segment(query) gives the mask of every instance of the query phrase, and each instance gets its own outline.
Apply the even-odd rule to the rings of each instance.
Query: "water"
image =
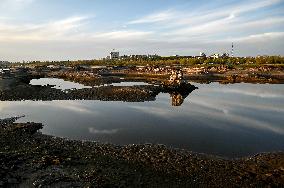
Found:
[[[85,86],[81,84],[73,82],[62,80],[64,79],[52,78],[42,78],[38,79],[34,79],[30,81],[30,84],[33,85],[48,86],[48,85],[52,86],[52,88],[63,90],[73,89],[77,89],[92,88],[89,86]]]
[[[169,94],[160,93],[155,101],[140,103],[133,103],[104,101],[24,101],[12,102],[4,101],[0,102],[0,118],[9,117],[19,115],[26,115],[26,117],[17,121],[20,122],[26,122],[30,121],[43,123],[45,125],[41,132],[46,134],[73,139],[105,142],[122,145],[127,144],[149,143],[164,144],[171,147],[187,149],[192,151],[228,157],[237,157],[251,155],[260,152],[280,151],[284,149],[284,85],[255,84],[236,84],[222,85],[217,83],[207,84],[193,84],[200,88],[195,90],[186,98],[181,106],[177,107],[171,106],[172,102]]]
[[[113,83],[108,85],[117,86],[131,86],[146,85],[152,85],[144,82],[121,82],[119,83]]]
[[[52,86],[52,88],[63,90],[77,89],[92,88],[89,86],[85,86],[85,85],[69,81],[66,81],[62,79],[54,78],[41,78],[39,79],[32,79],[30,82],[31,85],[37,86]],[[117,83],[107,84],[98,86],[94,86],[92,87],[108,86],[112,85],[113,86],[129,86],[148,85],[152,85],[144,82],[119,82],[121,83]]]

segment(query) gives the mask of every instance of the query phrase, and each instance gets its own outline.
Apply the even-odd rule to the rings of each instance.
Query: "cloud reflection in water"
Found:
[[[122,144],[140,143],[151,142],[171,145],[177,147],[193,149],[195,151],[218,153],[232,155],[236,152],[241,151],[245,154],[256,151],[268,151],[283,148],[284,138],[284,129],[283,125],[284,119],[284,98],[279,94],[284,93],[282,85],[243,84],[223,85],[214,83],[209,85],[201,84],[193,84],[199,87],[199,89],[189,94],[180,107],[173,107],[171,104],[171,95],[163,93],[159,94],[156,101],[147,102],[141,103],[137,102],[133,103],[102,101],[42,101],[0,102],[0,118],[19,115],[27,115],[20,121],[35,121],[45,123],[43,133],[75,139],[84,139]],[[250,94],[255,90],[255,94]]]

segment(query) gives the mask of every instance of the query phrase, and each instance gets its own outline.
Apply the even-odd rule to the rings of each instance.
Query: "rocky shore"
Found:
[[[169,148],[162,145],[150,145],[152,144],[119,146],[83,141],[75,141],[43,135],[39,131],[44,125],[35,123],[14,123],[17,118],[12,118],[4,120],[0,120],[0,187],[201,187],[279,187],[284,185],[284,152],[258,154],[254,156],[237,159],[227,159],[201,154],[193,153],[189,151]]]
[[[64,91],[52,88],[52,86],[35,86],[23,84],[24,85],[20,85],[4,90],[0,91],[0,101],[10,101],[33,100],[41,100],[45,101],[58,100],[91,100],[114,101],[137,102],[150,101],[154,101],[157,94],[160,93],[160,89],[155,86],[137,86],[121,87],[105,86],[93,88],[79,89],[66,90]]]
[[[59,100],[90,100],[113,101],[135,102],[154,101],[159,93],[167,93],[171,94],[175,92],[176,95],[180,94],[185,98],[194,90],[198,88],[188,83],[174,91],[161,84],[138,85],[130,86],[120,86],[104,85],[94,86],[89,88],[79,89],[72,89],[64,90],[56,89],[51,85],[39,86],[41,85],[32,85],[28,83],[34,78],[39,78],[47,75],[34,75],[28,74],[20,77],[12,76],[8,78],[0,80],[0,101],[10,101],[33,100],[40,100],[44,101]],[[112,80],[112,78],[104,78],[104,80],[108,80],[105,84],[109,83],[118,82],[117,79]],[[88,84],[81,80],[80,84]],[[103,81],[97,78],[100,83]]]
[[[0,187],[164,187],[280,187],[284,185],[284,152],[267,153],[236,159],[228,159],[171,148],[161,145],[146,144],[119,146],[86,141],[77,141],[54,137],[42,134],[40,130],[44,125],[36,123],[15,123],[18,117],[0,120]],[[162,92],[169,93],[173,99],[173,105],[180,105],[184,99],[196,88],[192,85],[185,85],[184,89],[170,87],[166,85],[157,85],[156,83],[163,79],[164,75],[145,76],[136,77],[130,74],[124,75],[125,80],[137,79],[154,83],[153,85],[137,86],[106,86],[75,90],[61,90],[55,89],[50,86],[33,86],[29,84],[31,79],[50,76],[47,74],[33,74],[29,73],[11,75],[0,82],[0,100],[4,101],[19,100],[108,100],[138,102],[154,100],[158,93]],[[61,75],[55,76],[69,80],[76,80],[83,84],[92,82],[97,84],[118,82],[121,80],[113,74],[102,77],[92,77],[77,75]],[[216,74],[206,74],[203,79],[197,78],[200,82],[205,82],[217,80],[222,81]],[[224,78],[224,83],[236,82],[241,81],[241,75]],[[194,80],[194,75],[185,75],[185,77]],[[256,76],[255,82],[260,81]],[[282,80],[278,78],[277,83]],[[269,80],[261,77],[265,81]]]
[[[224,73],[215,72],[209,71],[210,72],[194,73],[189,74],[184,70],[184,78],[188,81],[200,83],[217,82],[224,84],[231,83],[242,83],[240,82],[249,83],[261,83],[280,84],[284,83],[284,75],[283,71],[281,72],[261,72],[239,71],[228,71]],[[46,76],[60,78],[85,84],[90,85],[98,85],[106,83],[116,83],[122,81],[118,78],[122,76],[125,80],[123,81],[129,81],[138,80],[150,82],[160,82],[164,80],[169,78],[170,73],[159,73],[132,71],[131,72],[127,71],[122,71],[118,73],[116,72],[111,72],[101,77],[97,77],[85,75],[84,72],[80,74],[76,73],[72,72],[52,72],[51,74],[47,74]]]

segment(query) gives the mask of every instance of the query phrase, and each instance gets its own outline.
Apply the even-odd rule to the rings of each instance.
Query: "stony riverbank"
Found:
[[[0,101],[10,101],[33,100],[41,100],[45,101],[58,100],[91,100],[114,101],[137,102],[150,101],[154,101],[156,96],[160,91],[159,87],[153,86],[139,86],[119,87],[107,86],[91,88],[81,89],[64,90],[64,91],[57,89],[52,88],[52,86],[34,86],[26,84],[23,84],[7,89],[0,91]]]
[[[188,83],[179,88],[174,91],[168,88],[161,84],[151,84],[128,86],[118,86],[106,85],[94,86],[89,88],[79,89],[72,89],[64,90],[56,89],[51,85],[46,85],[42,86],[38,85],[33,85],[29,84],[31,79],[42,77],[38,75],[29,75],[29,74],[19,78],[15,76],[0,80],[0,101],[10,101],[33,100],[41,100],[45,101],[58,100],[91,100],[114,101],[135,102],[154,101],[159,93],[167,93],[172,94],[173,92],[177,92],[185,97],[189,95],[193,90],[197,89],[196,87]],[[85,82],[81,80],[81,83],[86,84]],[[111,78],[108,78],[110,84]]]
[[[18,118],[13,118],[6,120],[0,120],[0,187],[116,187],[188,187],[199,186],[222,187],[278,187],[284,184],[284,152],[260,154],[251,157],[247,157],[239,159],[225,159],[214,156],[193,153],[189,151],[168,148],[162,145],[150,145],[152,144],[119,146],[83,141],[76,141],[44,135],[37,131],[43,127],[43,124],[31,123],[22,124],[13,122]]]
[[[184,77],[187,81],[201,83],[218,82],[223,84],[232,83],[261,83],[280,84],[284,83],[284,72],[260,72],[238,71],[229,71],[224,73],[215,72],[197,73],[189,74],[185,72]],[[88,85],[96,85],[112,83],[118,83],[122,81],[121,78],[125,79],[123,81],[137,81],[137,80],[149,82],[160,82],[168,79],[170,75],[169,73],[155,73],[139,72],[131,71],[111,72],[100,77],[87,75],[85,71],[81,72],[64,72],[61,71],[49,73],[45,76],[49,77],[53,77],[60,78],[81,83]]]

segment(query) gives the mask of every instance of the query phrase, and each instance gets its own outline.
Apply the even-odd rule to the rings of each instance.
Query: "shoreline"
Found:
[[[120,72],[113,72],[106,74],[99,74],[94,76],[86,75],[84,74],[89,72],[88,71],[76,72],[71,71],[69,72],[54,72],[41,75],[44,77],[49,77],[60,78],[89,85],[98,85],[108,83],[114,83],[123,81],[127,81],[140,80],[148,82],[161,82],[168,79],[171,75],[167,72],[161,73],[150,73],[135,71],[129,72],[127,70]],[[184,79],[190,82],[204,83],[217,82],[221,84],[236,83],[259,83],[280,84],[284,84],[284,72],[279,73],[259,72],[255,72],[227,71],[229,72],[221,73],[212,72],[197,74],[192,74],[184,73]],[[124,80],[119,79],[123,78]]]
[[[162,145],[151,144],[127,145],[121,146],[89,141],[71,140],[43,134],[38,131],[44,127],[38,123],[14,123],[18,117],[0,120],[0,186],[7,187],[201,187],[277,187],[284,184],[284,151],[254,154],[256,155],[232,159],[206,154],[198,153],[183,149],[172,148]],[[35,72],[16,73],[0,81],[1,90],[0,92],[1,100],[62,100],[67,99],[71,100],[78,99],[128,101],[133,102],[152,101],[161,92],[172,93],[160,84],[168,77],[168,74],[138,77],[130,74],[117,74],[88,76],[82,71],[74,76],[72,72],[65,75]],[[149,86],[105,86],[89,89],[73,90],[67,93],[49,86],[33,86],[29,84],[31,79],[47,77],[60,78],[88,85],[105,84],[132,81],[142,81],[153,84]],[[214,77],[210,74],[198,78],[203,83],[214,81]],[[179,91],[183,98],[187,97],[194,89],[192,85],[183,91]],[[235,83],[241,80],[237,77],[219,82],[223,83]],[[181,104],[183,100],[175,101],[176,105]],[[259,82],[259,78],[254,81]]]
[[[191,187],[193,186],[230,187],[238,186],[245,187],[253,187],[258,186],[262,187],[283,185],[284,181],[284,152],[279,152],[263,153],[241,158],[229,159],[223,158],[216,156],[196,153],[186,150],[170,148],[163,145],[144,144],[120,146],[95,142],[70,140],[42,134],[38,132],[43,126],[42,124],[32,123],[14,123],[14,119],[0,124],[0,136],[1,140],[0,159],[0,186],[17,186],[22,187],[39,186],[66,187],[75,186],[114,187]]]

